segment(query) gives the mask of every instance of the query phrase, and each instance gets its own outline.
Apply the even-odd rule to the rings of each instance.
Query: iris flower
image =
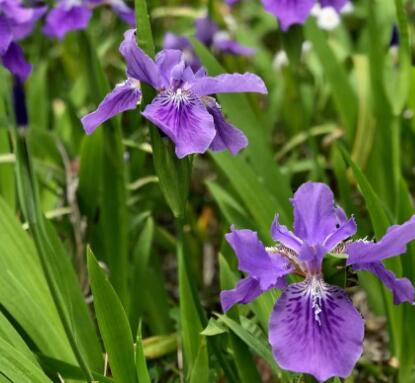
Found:
[[[26,62],[23,52],[17,41],[27,37],[33,31],[36,21],[46,12],[46,7],[40,7],[28,8],[24,7],[21,1],[17,0],[0,0],[0,59],[2,63],[9,71],[23,80],[28,76],[31,70],[31,65]]]
[[[317,3],[316,0],[261,0],[266,10],[275,16],[278,20],[283,31],[286,31],[292,24],[303,24],[309,16],[314,5],[319,4],[323,7],[333,7],[338,13],[349,0],[319,0]]]
[[[110,5],[115,12],[119,15],[121,19],[133,26],[135,25],[135,18],[134,11],[126,5],[123,0],[58,0],[57,4],[47,16],[43,31],[48,37],[55,37],[62,40],[66,33],[76,30],[81,30],[87,28],[90,19],[92,15],[92,9],[101,5]]]
[[[341,253],[347,256],[346,264],[356,270],[363,270],[373,273],[392,291],[395,305],[404,302],[414,303],[414,288],[408,279],[396,277],[394,273],[385,268],[382,260],[405,253],[407,243],[415,238],[415,215],[404,224],[392,226],[378,242],[362,240],[353,241],[347,240],[355,234],[357,228],[353,217],[347,218],[342,209],[335,205],[333,194],[326,184],[308,182],[299,187],[292,200],[294,215],[294,232],[280,224],[277,214],[271,228],[271,234],[275,244],[266,248],[253,230],[233,230],[225,237],[238,257],[240,270],[248,275],[238,283],[235,289],[221,292],[221,301],[224,312],[237,303],[248,303],[267,290],[275,288],[281,289],[282,293],[274,306],[269,323],[269,339],[276,361],[282,369],[311,374],[320,382],[335,376],[347,378],[362,353],[364,332],[364,322],[343,289],[323,281],[322,260],[327,253]],[[288,284],[285,277],[292,272],[305,278],[301,282]]]
[[[255,49],[244,46],[232,39],[228,32],[219,29],[219,27],[211,18],[207,17],[201,17],[195,20],[196,38],[205,45],[211,48],[215,51],[240,56],[251,56],[255,54]],[[185,36],[180,36],[172,33],[168,33],[165,35],[163,47],[167,49],[181,49],[185,54],[186,61],[190,64],[195,71],[201,67],[201,63],[197,56],[189,39]]]
[[[210,78],[203,69],[194,73],[190,66],[186,65],[182,52],[178,50],[162,50],[156,57],[154,61],[137,46],[134,30],[130,30],[125,33],[123,41],[120,46],[120,52],[124,57],[127,64],[127,78],[125,82],[116,86],[114,90],[108,94],[95,111],[82,118],[82,123],[87,134],[91,134],[98,126],[116,114],[126,110],[135,109],[141,97],[140,81],[150,85],[157,91],[157,95],[141,114],[149,120],[174,142],[177,157],[181,158],[194,153],[203,153],[209,149],[220,151],[228,148],[234,155],[248,144],[244,134],[226,121],[216,100],[209,95],[220,93],[247,92],[267,93],[264,83],[258,76],[249,73],[241,74],[225,74]]]

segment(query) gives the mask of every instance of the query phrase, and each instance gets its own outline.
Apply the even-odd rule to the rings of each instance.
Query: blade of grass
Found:
[[[94,300],[94,306],[100,331],[107,354],[112,373],[115,380],[120,383],[132,383],[137,382],[137,378],[134,359],[133,339],[127,316],[122,304],[117,294],[110,283],[106,278],[103,272],[90,249],[87,250],[87,261],[89,277]]]
[[[151,380],[149,374],[145,357],[143,344],[142,337],[141,324],[141,320],[138,326],[136,341],[135,357],[137,376],[139,383],[151,383]]]

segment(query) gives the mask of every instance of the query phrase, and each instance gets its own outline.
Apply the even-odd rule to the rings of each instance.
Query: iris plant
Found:
[[[26,79],[31,70],[31,65],[26,62],[22,48],[18,45],[18,41],[25,38],[32,33],[36,22],[46,12],[46,7],[24,7],[22,2],[18,0],[0,0],[0,58],[3,65],[12,73],[22,80]]]
[[[385,268],[382,260],[405,253],[407,243],[415,238],[415,216],[403,224],[391,226],[385,235],[377,242],[362,240],[350,240],[357,228],[353,217],[347,218],[343,210],[335,205],[333,194],[326,184],[307,182],[298,189],[292,200],[294,215],[294,232],[280,224],[277,214],[271,228],[271,234],[275,244],[266,248],[253,230],[233,230],[225,237],[238,257],[240,270],[248,275],[237,284],[235,289],[221,292],[222,310],[227,311],[236,303],[248,303],[266,291],[275,288],[281,289],[282,293],[275,305],[269,323],[269,339],[275,359],[281,368],[297,372],[310,374],[320,381],[324,381],[334,376],[347,377],[362,353],[364,332],[364,324],[361,316],[342,288],[326,283],[322,271],[323,257],[329,253],[340,253],[347,256],[346,264],[355,270],[363,270],[373,273],[392,291],[395,305],[404,302],[414,303],[414,288],[408,279],[396,277],[394,273]],[[288,284],[285,276],[292,273],[303,277],[301,282]]]
[[[174,142],[177,157],[181,158],[194,153],[203,153],[209,149],[217,151],[228,149],[235,154],[247,145],[247,140],[244,134],[225,120],[219,105],[211,95],[217,93],[248,92],[267,93],[264,83],[258,76],[249,73],[241,74],[225,74],[210,78],[202,68],[195,73],[190,66],[185,63],[182,51],[165,49],[158,54],[154,61],[137,46],[134,30],[130,30],[125,33],[123,41],[120,46],[120,52],[124,57],[127,64],[127,79],[108,94],[95,111],[82,118],[82,123],[86,132],[90,134],[102,123],[118,113],[128,110],[135,109],[141,98],[140,81],[150,85],[157,91],[157,95],[141,114],[149,120]]]
[[[319,4],[323,7],[333,7],[339,13],[348,1],[349,0],[318,0],[318,2],[315,0],[261,0],[266,10],[275,16],[279,21],[281,29],[285,32],[292,24],[303,24],[309,16],[314,5]]]
[[[195,19],[195,26],[196,32],[195,36],[200,42],[218,52],[241,56],[250,56],[255,54],[255,49],[244,46],[232,39],[228,32],[219,29],[219,27],[212,19],[207,16]],[[202,66],[196,54],[189,39],[185,36],[181,36],[171,33],[166,33],[164,41],[164,48],[169,49],[180,49],[185,53],[185,57],[187,61],[192,67],[193,70],[197,70]]]
[[[86,28],[92,15],[92,9],[98,6],[105,5],[109,5],[119,16],[123,20],[132,26],[135,26],[135,19],[134,10],[128,7],[123,0],[58,0],[57,5],[52,9],[48,15],[44,26],[43,31],[47,36],[62,39],[67,32]]]

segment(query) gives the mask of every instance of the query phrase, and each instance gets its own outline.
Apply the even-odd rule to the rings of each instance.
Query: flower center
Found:
[[[189,92],[181,88],[174,89],[172,87],[171,89],[167,90],[167,96],[171,102],[173,102],[176,106],[180,106],[180,105],[189,101],[190,96]]]
[[[309,292],[311,295],[312,308],[314,313],[314,318],[317,323],[321,326],[321,320],[320,315],[322,311],[322,300],[326,294],[327,290],[325,282],[321,279],[317,277],[312,277],[310,283]]]

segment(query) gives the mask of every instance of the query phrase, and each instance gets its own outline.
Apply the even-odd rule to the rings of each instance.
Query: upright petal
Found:
[[[135,27],[136,23],[134,10],[127,6],[125,2],[122,0],[110,0],[110,5],[111,3],[112,8],[118,15],[121,19],[130,25],[130,26]]]
[[[275,217],[271,227],[271,235],[274,240],[293,250],[298,253],[300,250],[302,245],[302,241],[284,225],[279,224],[279,216],[278,213]]]
[[[280,24],[282,30],[285,31],[293,24],[303,24],[308,17],[310,13],[311,9],[315,3],[315,0],[261,0],[266,10],[275,16],[278,20]]]
[[[403,302],[407,302],[414,303],[415,297],[415,292],[414,287],[409,279],[405,278],[397,278],[395,274],[391,271],[386,269],[381,262],[373,262],[371,263],[364,263],[352,265],[353,269],[358,270],[363,270],[368,271],[374,274],[392,291],[393,295],[394,303],[399,304]]]
[[[213,77],[206,76],[196,79],[192,85],[192,91],[199,96],[205,96],[220,93],[229,93],[250,92],[267,94],[267,89],[261,78],[254,74],[250,73],[240,74],[237,73],[233,74],[224,74]]]
[[[322,183],[307,182],[300,186],[294,195],[292,202],[294,209],[294,231],[295,235],[310,244],[323,243],[327,237],[336,231],[338,223],[334,203],[334,197],[332,192],[328,186]]]
[[[225,312],[229,310],[233,305],[238,304],[245,304],[249,303],[268,289],[264,290],[262,289],[258,280],[254,278],[250,277],[246,277],[238,282],[238,283],[234,289],[222,291],[220,294],[220,298],[222,309]],[[284,277],[280,277],[275,284],[270,286],[269,289],[274,288],[280,289],[286,287],[287,283]]]
[[[135,109],[141,97],[141,93],[136,80],[129,79],[123,83],[116,86],[104,99],[97,108],[97,110],[85,116],[81,120],[82,124],[87,134],[92,134],[99,125],[100,125],[117,114],[127,110]]]
[[[32,67],[26,60],[22,48],[17,44],[13,42],[9,45],[8,49],[5,53],[1,58],[3,65],[12,73],[18,77],[23,81],[27,78],[31,71]]]
[[[218,31],[218,27],[216,23],[207,16],[206,17],[202,17],[195,20],[196,36],[196,38],[204,44],[207,45],[211,45],[212,43],[214,34]]]
[[[409,220],[401,225],[395,225],[389,228],[386,234],[377,242],[358,241],[347,245],[346,252],[349,257],[347,263],[352,264],[368,263],[377,262],[387,258],[393,257],[402,254],[406,252],[406,245],[411,241],[415,239],[415,215]]]
[[[237,153],[248,145],[248,141],[244,133],[226,121],[221,111],[219,106],[213,98],[206,104],[207,110],[213,117],[216,131],[216,134],[209,148],[214,151],[222,151],[227,149],[234,155],[238,154]]]
[[[235,230],[232,226],[232,231],[225,236],[226,239],[233,249],[238,259],[239,266],[239,270],[246,272],[252,277],[256,279],[260,282],[260,286],[262,290],[266,290],[276,283],[279,278],[291,272],[292,268],[288,260],[275,253],[268,253],[260,240],[256,232],[249,230]]]
[[[71,31],[85,29],[87,26],[92,15],[92,11],[83,5],[76,5],[69,8],[63,1],[49,12],[43,30],[44,34],[50,37],[55,37],[62,40],[66,33]]]
[[[170,80],[172,76],[172,72],[174,68],[182,62],[183,66],[182,73],[184,68],[184,62],[182,56],[183,56],[181,51],[177,49],[164,49],[158,53],[155,60],[157,66],[160,74],[163,80],[164,86],[167,87],[170,85]]]
[[[175,143],[177,157],[182,158],[190,154],[199,153],[204,153],[209,147],[216,133],[212,116],[207,112],[206,108],[196,95],[178,89],[177,91],[166,91],[159,94],[146,108],[141,114],[157,126]]]
[[[137,46],[135,35],[135,29],[130,29],[124,33],[124,39],[118,49],[125,59],[127,64],[127,73],[128,77],[134,78],[150,85],[156,89],[159,89],[160,81],[160,76],[158,68],[155,63],[142,49]]]
[[[357,230],[357,226],[355,221],[353,217],[352,217],[346,221],[343,221],[340,225],[339,223],[336,231],[335,231],[326,238],[323,245],[327,250],[328,252],[335,248],[338,244],[347,239],[355,234]]]
[[[342,377],[348,377],[362,352],[363,348],[364,324],[361,316],[354,307],[344,291],[337,287],[329,285],[317,278],[313,278],[288,286],[277,301],[270,319],[269,334],[269,341],[272,347],[274,356],[279,366],[284,369],[301,373],[307,373],[312,375],[321,382],[335,376]]]
[[[9,47],[13,39],[13,37],[11,29],[9,22],[5,16],[1,15],[0,16],[0,56],[4,54],[6,54],[5,53]]]
[[[32,8],[33,14],[32,12],[32,17],[28,20],[22,23],[12,23],[11,26],[14,39],[17,40],[23,39],[33,32],[36,22],[45,14],[47,10],[47,6],[43,6],[41,7]]]

